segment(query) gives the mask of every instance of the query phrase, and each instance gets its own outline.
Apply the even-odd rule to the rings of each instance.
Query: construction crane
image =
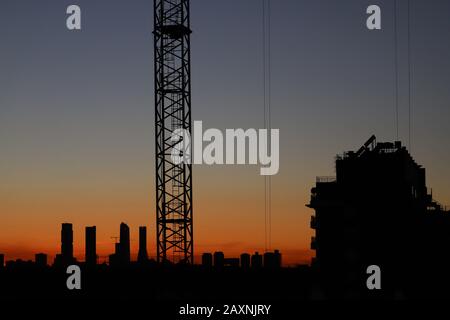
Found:
[[[161,263],[168,261],[175,263],[193,264],[194,260],[193,233],[192,176],[192,165],[188,163],[175,164],[172,160],[171,154],[177,143],[171,140],[175,130],[183,129],[191,133],[191,86],[190,71],[191,67],[190,58],[190,13],[189,0],[154,0],[154,57],[155,103],[155,136],[156,158],[156,215],[157,237],[157,261]]]

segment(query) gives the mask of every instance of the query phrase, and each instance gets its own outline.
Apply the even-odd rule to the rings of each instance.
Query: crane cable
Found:
[[[412,1],[408,0],[407,15],[407,56],[408,82],[407,86],[408,90],[407,98],[408,110],[408,146],[409,152],[411,152],[412,144],[412,78],[411,47],[411,2]],[[399,58],[398,45],[399,47],[398,36],[398,0],[394,0],[394,49],[395,87],[395,108],[396,118],[395,122],[396,128],[396,139],[399,140]]]
[[[398,9],[397,4],[398,0],[394,0],[394,58],[395,80],[395,115],[396,137],[397,142],[399,139],[399,83],[398,50]]]
[[[412,81],[411,70],[412,66],[411,61],[411,26],[410,22],[411,18],[411,12],[410,8],[411,6],[411,2],[412,1],[408,0],[408,53],[408,135],[409,147],[408,147],[410,154],[412,151],[411,128],[412,110],[412,106],[411,108],[412,102]]]
[[[264,122],[263,125],[266,130],[267,121],[266,112],[266,24],[265,17],[266,19],[265,6],[265,0],[262,0],[262,31],[263,35],[262,40],[263,70],[263,119]],[[267,212],[268,214],[267,205],[267,179],[264,175],[264,251],[267,251],[267,228]]]
[[[271,2],[272,1],[268,0],[268,128],[270,131],[272,127],[271,114]],[[269,231],[269,250],[272,250],[272,180],[270,174],[268,177],[268,183],[269,187],[268,194],[269,192],[268,207]]]
[[[270,0],[262,0],[262,9],[263,49],[263,80],[264,120],[264,128],[269,131],[271,127],[271,31],[271,13]],[[265,236],[265,250],[266,252],[271,249],[271,238],[272,228],[271,224],[272,206],[272,195],[271,176],[264,176],[264,202]]]

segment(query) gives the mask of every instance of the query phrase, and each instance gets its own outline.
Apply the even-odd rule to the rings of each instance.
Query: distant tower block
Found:
[[[130,230],[127,224],[123,223],[121,223],[120,228],[120,234],[119,255],[120,263],[125,264],[131,263],[130,262]]]
[[[145,226],[141,226],[140,228],[139,226],[139,244],[138,261],[140,262],[144,262],[148,260],[147,243],[147,229]]]
[[[90,227],[86,227],[85,232],[85,259],[86,265],[92,266],[97,264],[96,242],[96,228],[97,227],[94,226]]]
[[[281,268],[281,254],[278,249],[273,252],[268,252],[264,253],[263,259],[264,263],[264,267],[273,269],[276,268]]]
[[[35,255],[35,264],[40,267],[46,267],[47,265],[47,255],[43,253],[39,253]]]
[[[72,263],[73,261],[73,231],[72,224],[68,223],[64,223],[62,224],[61,235],[61,258],[63,263],[65,264]]]
[[[210,253],[203,253],[202,258],[202,266],[207,268],[211,268],[213,265],[213,255]]]
[[[251,267],[254,268],[261,268],[263,264],[263,258],[258,252],[254,252],[256,253],[251,257]]]
[[[188,163],[174,164],[171,157],[172,150],[177,142],[170,140],[176,129],[184,129],[191,133],[191,102],[190,25],[189,0],[154,0],[154,30],[155,86],[156,184],[156,214],[157,236],[157,262],[171,261],[175,263],[194,264],[193,233],[192,184],[192,165]]]
[[[242,253],[244,254],[241,254],[240,261],[241,266],[243,269],[247,269],[250,268],[251,262],[251,258],[250,254],[246,253]]]
[[[0,269],[4,267],[4,254],[0,254]]]
[[[219,251],[214,253],[214,267],[219,269],[224,267],[225,259],[224,253]]]

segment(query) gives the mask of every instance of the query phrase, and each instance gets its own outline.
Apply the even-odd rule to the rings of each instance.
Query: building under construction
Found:
[[[322,280],[326,285],[338,288],[341,297],[343,288],[348,296],[367,291],[365,280],[367,279],[366,268],[371,265],[377,265],[382,269],[384,290],[392,290],[393,294],[401,294],[406,291],[410,293],[415,291],[410,286],[418,286],[409,282],[411,278],[426,282],[421,287],[426,287],[426,283],[439,268],[446,269],[447,248],[450,243],[450,214],[439,204],[433,200],[426,187],[425,169],[416,163],[401,142],[389,143],[377,143],[374,135],[357,151],[347,152],[336,158],[336,177],[317,177],[316,185],[311,191],[311,200],[307,206],[315,210],[315,214],[311,219],[311,228],[315,230],[315,235],[312,239],[311,248],[317,252],[312,265],[323,275]],[[434,270],[429,269],[429,265],[433,265]]]

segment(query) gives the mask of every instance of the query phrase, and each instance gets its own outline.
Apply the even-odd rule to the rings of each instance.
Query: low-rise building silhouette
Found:
[[[47,254],[41,253],[39,253],[35,255],[35,262],[36,266],[41,267],[46,267],[47,265]]]
[[[117,258],[117,254],[115,253],[108,255],[108,260],[109,266],[114,267],[112,266],[117,266],[118,264]]]
[[[214,267],[217,268],[223,268],[224,266],[224,258],[225,260],[224,253],[222,252],[215,252],[214,255]]]
[[[257,268],[262,268],[263,264],[263,259],[262,255],[259,254],[259,252],[254,252],[256,253],[252,255],[251,260],[251,267],[254,268],[259,269]]]
[[[251,264],[251,256],[247,253],[242,253],[240,257],[240,262],[241,268],[245,269],[249,269]]]
[[[207,268],[211,268],[213,265],[213,255],[210,253],[203,253],[202,256],[202,266]]]
[[[226,267],[235,268],[239,268],[240,264],[240,259],[238,258],[225,258],[224,261],[224,266]]]
[[[273,269],[281,268],[281,254],[278,249],[273,252],[268,252],[264,253],[263,258],[264,267],[266,268]]]

